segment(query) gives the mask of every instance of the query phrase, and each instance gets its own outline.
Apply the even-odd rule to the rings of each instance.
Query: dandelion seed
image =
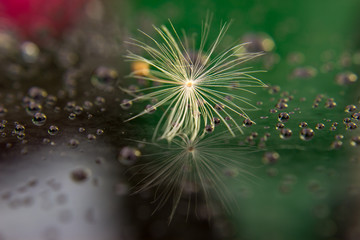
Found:
[[[182,40],[170,21],[170,31],[166,26],[154,27],[161,38],[161,42],[144,33],[153,43],[154,47],[135,39],[130,43],[143,50],[148,57],[141,56],[129,51],[127,59],[136,63],[140,62],[149,67],[145,72],[143,68],[135,68],[130,76],[135,78],[153,82],[152,86],[146,88],[129,91],[122,89],[135,97],[131,101],[158,99],[157,103],[153,104],[154,108],[165,107],[164,112],[158,123],[154,133],[154,138],[158,136],[163,139],[170,141],[180,133],[187,135],[193,141],[206,126],[212,123],[214,118],[219,118],[225,125],[232,135],[236,135],[229,124],[224,120],[227,116],[236,128],[241,131],[241,126],[236,119],[229,115],[234,114],[241,118],[249,118],[244,111],[257,109],[242,93],[256,94],[247,88],[266,86],[263,82],[250,75],[257,71],[251,71],[247,68],[239,68],[240,65],[262,54],[247,52],[244,48],[246,44],[237,44],[218,54],[215,54],[228,28],[228,24],[222,25],[219,34],[213,43],[206,49],[210,26],[209,17],[203,24],[200,44],[189,43],[189,39]],[[134,119],[147,113],[146,109],[128,120]]]
[[[231,211],[231,207],[235,205],[234,193],[229,190],[226,183],[230,177],[236,177],[236,181],[241,177],[249,180],[253,175],[247,170],[250,166],[245,160],[250,152],[249,148],[229,144],[229,135],[222,132],[222,134],[212,135],[209,137],[197,138],[193,141],[185,135],[177,135],[170,144],[140,142],[150,146],[150,148],[153,154],[143,155],[138,166],[134,167],[136,175],[143,175],[143,179],[137,182],[136,193],[151,189],[155,190],[155,197],[154,201],[159,202],[155,211],[162,207],[165,203],[171,199],[173,207],[169,219],[171,221],[177,208],[178,204],[182,197],[187,197],[189,201],[188,211],[189,211],[191,198],[199,199],[198,194],[202,196],[205,201],[208,208],[219,202],[226,210]]]

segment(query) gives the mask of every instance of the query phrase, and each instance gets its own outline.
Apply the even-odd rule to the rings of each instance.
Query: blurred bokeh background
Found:
[[[359,154],[360,136],[358,127],[360,98],[358,78],[360,63],[359,0],[300,1],[221,0],[166,0],[143,1],[139,0],[0,0],[0,240],[162,239],[166,240],[197,239],[294,240],[300,239],[353,240],[360,239],[360,161]],[[138,88],[142,86],[142,82],[126,77],[131,73],[132,64],[123,60],[129,46],[125,42],[132,38],[151,43],[138,29],[159,40],[153,26],[169,25],[169,18],[177,30],[200,37],[202,23],[209,13],[213,15],[209,40],[215,39],[222,23],[231,21],[230,27],[219,48],[225,48],[234,43],[249,42],[248,51],[264,51],[264,56],[246,64],[256,70],[267,70],[255,75],[270,87],[257,90],[251,101],[261,109],[249,114],[256,123],[230,141],[238,146],[251,149],[246,155],[249,163],[247,170],[253,176],[249,181],[231,173],[226,183],[236,203],[229,212],[218,206],[207,207],[201,197],[188,208],[189,196],[183,196],[173,220],[169,223],[168,218],[172,208],[171,201],[156,212],[155,189],[133,195],[133,188],[139,179],[133,176],[133,167],[123,163],[122,159],[133,160],[135,165],[143,160],[139,153],[149,161],[154,161],[149,153],[161,155],[161,151],[135,141],[150,141],[154,129],[163,109],[157,110],[155,114],[124,123],[129,116],[142,110],[148,102],[134,102],[130,109],[121,107],[122,100],[131,98],[118,87]],[[290,117],[288,121],[279,121],[278,115],[285,111]],[[300,132],[305,128],[313,133],[305,136]],[[220,132],[224,125],[215,130]],[[227,146],[229,142],[218,143]]]

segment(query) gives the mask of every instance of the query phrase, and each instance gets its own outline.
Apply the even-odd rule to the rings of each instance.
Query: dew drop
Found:
[[[32,119],[33,124],[37,126],[43,126],[45,123],[47,118],[45,114],[43,113],[38,112],[37,114],[36,112]]]
[[[36,113],[41,111],[42,109],[42,108],[41,104],[31,101],[32,102],[29,102],[26,108],[26,111],[28,115],[32,116]]]
[[[70,120],[75,120],[77,115],[74,113],[70,113],[68,117]]]
[[[7,109],[2,106],[0,106],[0,117],[4,117],[8,111]]]
[[[360,146],[360,136],[356,136],[352,137],[350,142],[351,146]]]
[[[356,112],[358,113],[353,113],[352,116],[352,118],[356,120],[360,120],[360,112]]]
[[[345,108],[345,112],[353,112],[357,110],[357,107],[355,105],[351,104],[352,105],[347,105]]]
[[[4,132],[4,131],[6,127],[7,126],[3,123],[0,123],[0,132]]]
[[[308,126],[309,125],[305,122],[301,122],[300,124],[299,122],[299,127],[302,128],[304,128]]]
[[[335,80],[337,84],[342,85],[348,85],[353,83],[357,81],[358,77],[355,73],[349,72],[345,72],[337,74]]]
[[[315,134],[313,130],[310,128],[303,128],[302,130],[301,128],[300,135],[300,139],[305,140],[303,141],[308,141],[312,139],[313,138]]]
[[[120,105],[122,109],[127,110],[131,108],[133,103],[132,102],[132,101],[128,99],[124,99],[122,100]]]
[[[214,125],[210,124],[205,126],[205,131],[208,133],[210,133],[214,131]]]
[[[141,155],[141,152],[137,149],[130,147],[123,147],[120,151],[119,156],[118,154],[118,159],[120,162],[121,163],[128,166],[131,165],[133,165]]]
[[[219,118],[215,117],[213,119],[213,124],[214,122],[215,126],[219,125],[221,121],[220,120]]]
[[[81,133],[84,132],[85,132],[85,128],[81,127],[77,130]]]
[[[91,140],[96,140],[96,136],[93,134],[88,134],[87,137],[88,140],[93,141]]]
[[[16,124],[14,130],[16,134],[23,133],[25,130],[25,126],[24,126],[20,124]]]
[[[48,130],[48,133],[51,135],[57,135],[59,131],[59,128],[57,126],[53,125],[51,125]]]
[[[95,71],[91,79],[91,82],[96,88],[107,91],[111,91],[115,88],[113,86],[118,78],[118,74],[116,70],[114,69],[102,66],[99,66]]]
[[[150,114],[154,113],[156,111],[156,107],[152,105],[148,104],[145,108],[145,111]]]
[[[290,116],[289,114],[285,112],[281,112],[280,114],[279,112],[278,119],[280,122],[285,122],[289,120]]]
[[[262,159],[263,159],[263,163],[266,164],[275,164],[278,160],[280,156],[277,152],[269,151],[270,152],[265,152]]]
[[[285,139],[289,139],[292,135],[292,130],[287,128],[284,128],[280,130],[280,138]]]
[[[248,118],[246,118],[245,120],[244,118],[243,125],[243,126],[248,127],[252,126],[254,122]]]
[[[104,130],[100,129],[97,129],[96,134],[99,135],[103,135],[104,134]]]
[[[215,104],[214,109],[218,111],[220,111],[224,110],[225,106],[221,104]]]
[[[352,130],[357,129],[357,127],[356,123],[352,122],[350,122],[346,124],[346,129],[348,130]]]
[[[83,108],[80,106],[75,106],[73,110],[73,113],[77,114],[75,115],[79,115],[83,112]]]
[[[275,127],[277,130],[282,129],[286,126],[282,123],[277,123]]]
[[[79,141],[76,139],[70,139],[68,143],[68,147],[69,146],[73,148],[75,148],[79,145]]]
[[[343,142],[339,140],[336,140],[331,143],[331,148],[334,149],[339,149],[343,144]]]
[[[99,96],[97,97],[96,98],[94,102],[96,105],[100,106],[104,104],[105,104],[106,100],[105,102],[105,98]]]
[[[89,169],[81,168],[74,169],[76,170],[71,171],[70,176],[73,181],[78,183],[83,182],[87,180],[91,174],[91,171]]]

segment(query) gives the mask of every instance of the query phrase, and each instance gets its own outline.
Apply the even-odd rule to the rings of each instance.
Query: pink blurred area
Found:
[[[67,28],[71,27],[81,15],[86,3],[90,0],[0,0],[0,27],[14,31],[22,37],[30,39],[35,39],[46,34],[55,37],[61,37],[61,36]]]

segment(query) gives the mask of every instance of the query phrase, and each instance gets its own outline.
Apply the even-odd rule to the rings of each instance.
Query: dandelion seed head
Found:
[[[143,56],[130,52],[127,56],[128,60],[133,61],[131,77],[151,82],[150,87],[139,89],[131,92],[126,90],[129,94],[134,96],[133,102],[140,100],[150,100],[157,97],[158,101],[153,105],[155,109],[161,107],[162,115],[154,131],[154,140],[160,138],[170,141],[180,134],[188,135],[192,141],[211,123],[215,117],[221,120],[232,135],[236,135],[231,127],[233,126],[242,133],[241,121],[245,118],[250,118],[245,111],[258,109],[250,103],[249,94],[256,94],[248,88],[262,87],[267,86],[251,74],[258,71],[250,71],[249,68],[241,67],[242,64],[262,54],[244,51],[245,44],[236,44],[225,50],[218,49],[228,27],[227,23],[221,26],[219,34],[211,44],[207,44],[210,28],[209,18],[203,25],[201,39],[197,45],[195,39],[188,39],[185,33],[183,40],[170,22],[171,29],[164,26],[154,28],[160,37],[160,41],[144,33],[152,42],[152,45],[133,39],[132,45],[141,48],[144,52]],[[127,120],[135,119],[149,112],[145,110]],[[224,119],[229,119],[228,123]]]

